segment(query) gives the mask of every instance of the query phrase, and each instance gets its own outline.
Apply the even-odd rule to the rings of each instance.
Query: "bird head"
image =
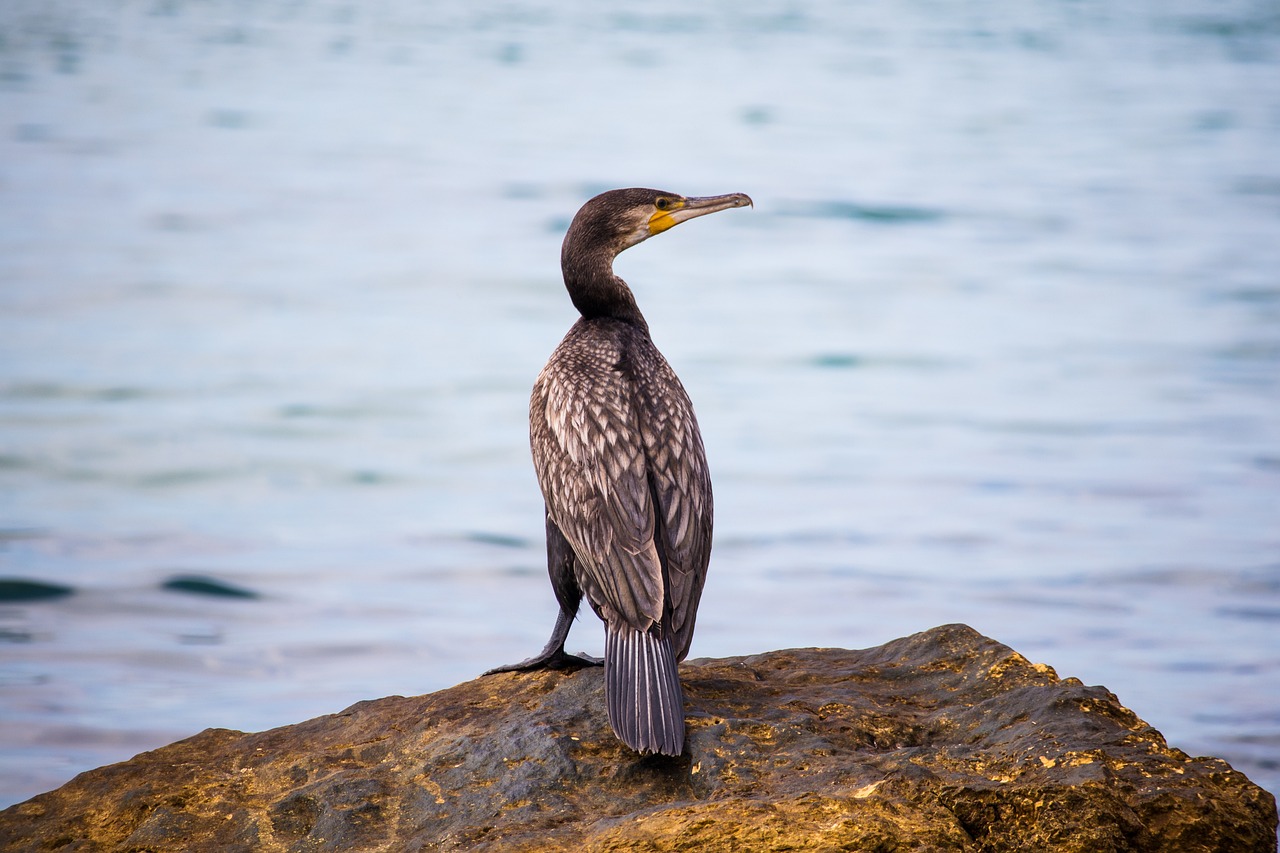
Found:
[[[643,188],[631,188],[608,191],[592,198],[576,214],[565,239],[566,251],[571,246],[589,247],[593,250],[605,250],[612,256],[684,221],[715,212],[752,205],[750,197],[741,193],[704,197],[686,197],[675,193]]]

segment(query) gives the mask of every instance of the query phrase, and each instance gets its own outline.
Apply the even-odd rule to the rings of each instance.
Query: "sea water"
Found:
[[[716,542],[692,656],[729,656],[797,646],[868,647],[946,622],[964,622],[1066,675],[1106,686],[1184,751],[1217,756],[1280,792],[1280,20],[1270,2],[818,3],[597,4],[6,0],[0,21],[0,590],[0,804],[17,802],[91,768],[214,726],[255,731],[333,712],[362,699],[437,690],[541,649],[556,614],[544,567],[541,501],[527,451],[527,394],[539,367],[576,316],[559,280],[558,247],[571,215],[590,195],[613,186],[651,186],[691,195],[749,192],[756,206],[695,221],[626,253],[617,262],[697,407],[716,488]],[[584,611],[569,648],[599,652],[600,625]]]

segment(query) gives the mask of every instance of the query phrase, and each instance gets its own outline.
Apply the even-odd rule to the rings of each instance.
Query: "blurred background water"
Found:
[[[748,191],[757,206],[694,222],[623,255],[617,263],[697,405],[717,490],[717,541],[692,656],[741,655],[790,646],[866,647],[950,621],[965,622],[1067,675],[1106,685],[1183,750],[1223,757],[1273,791],[1280,790],[1280,16],[1274,1],[801,4],[776,0],[611,8],[602,4],[183,0],[7,0],[0,8],[0,592],[0,806],[56,786],[78,772],[213,726],[258,730],[336,711],[360,699],[437,690],[540,649],[556,612],[543,564],[540,498],[528,459],[525,404],[534,375],[575,316],[558,276],[559,240],[578,205],[606,187],[644,185],[690,194]],[[570,648],[598,652],[603,632],[586,615]]]

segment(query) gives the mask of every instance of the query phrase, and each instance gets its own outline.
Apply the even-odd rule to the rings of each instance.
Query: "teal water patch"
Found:
[[[818,367],[839,369],[860,367],[866,365],[866,359],[857,355],[849,353],[826,353],[813,357],[813,364]]]
[[[805,202],[795,202],[781,206],[780,215],[789,216],[861,221],[884,224],[917,224],[938,222],[946,219],[946,213],[938,209],[908,205],[882,204],[867,204],[845,200],[821,200]]]
[[[161,585],[161,589],[174,592],[222,598],[251,599],[258,599],[262,596],[254,591],[211,578],[195,575],[178,575],[165,580]]]
[[[814,355],[809,360],[810,364],[818,368],[831,369],[886,368],[916,370],[930,370],[941,369],[949,366],[948,362],[940,359],[918,356],[867,355],[850,352],[827,352]]]
[[[123,386],[107,386],[97,387],[49,382],[14,382],[0,385],[0,398],[19,401],[56,401],[61,400],[111,402],[124,402],[142,400],[153,396],[151,392],[139,387]]]
[[[465,538],[470,541],[482,544],[511,548],[522,548],[527,547],[532,544],[525,538],[506,534],[482,531],[474,531],[466,534]]]
[[[62,598],[73,594],[74,589],[64,585],[19,578],[0,578],[0,602],[10,603],[44,601]]]

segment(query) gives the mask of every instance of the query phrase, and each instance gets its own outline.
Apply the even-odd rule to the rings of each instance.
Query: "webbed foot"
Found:
[[[567,653],[561,648],[546,650],[536,656],[514,664],[496,667],[483,673],[487,675],[504,672],[523,672],[543,669],[564,670],[574,670],[590,666],[603,666],[603,659],[583,654],[575,655]]]
[[[541,652],[535,656],[515,664],[496,667],[487,671],[483,675],[505,672],[520,672],[544,669],[565,670],[574,670],[590,666],[603,666],[603,659],[585,655],[572,655],[565,652],[564,648],[580,599],[580,594],[575,584],[569,591],[560,590],[558,585],[557,599],[563,599],[551,636]],[[548,520],[549,549],[571,555],[569,547],[552,523]],[[572,581],[571,565],[565,559],[551,561],[551,566],[564,565],[568,574],[562,575]],[[552,570],[553,583],[561,576]]]

